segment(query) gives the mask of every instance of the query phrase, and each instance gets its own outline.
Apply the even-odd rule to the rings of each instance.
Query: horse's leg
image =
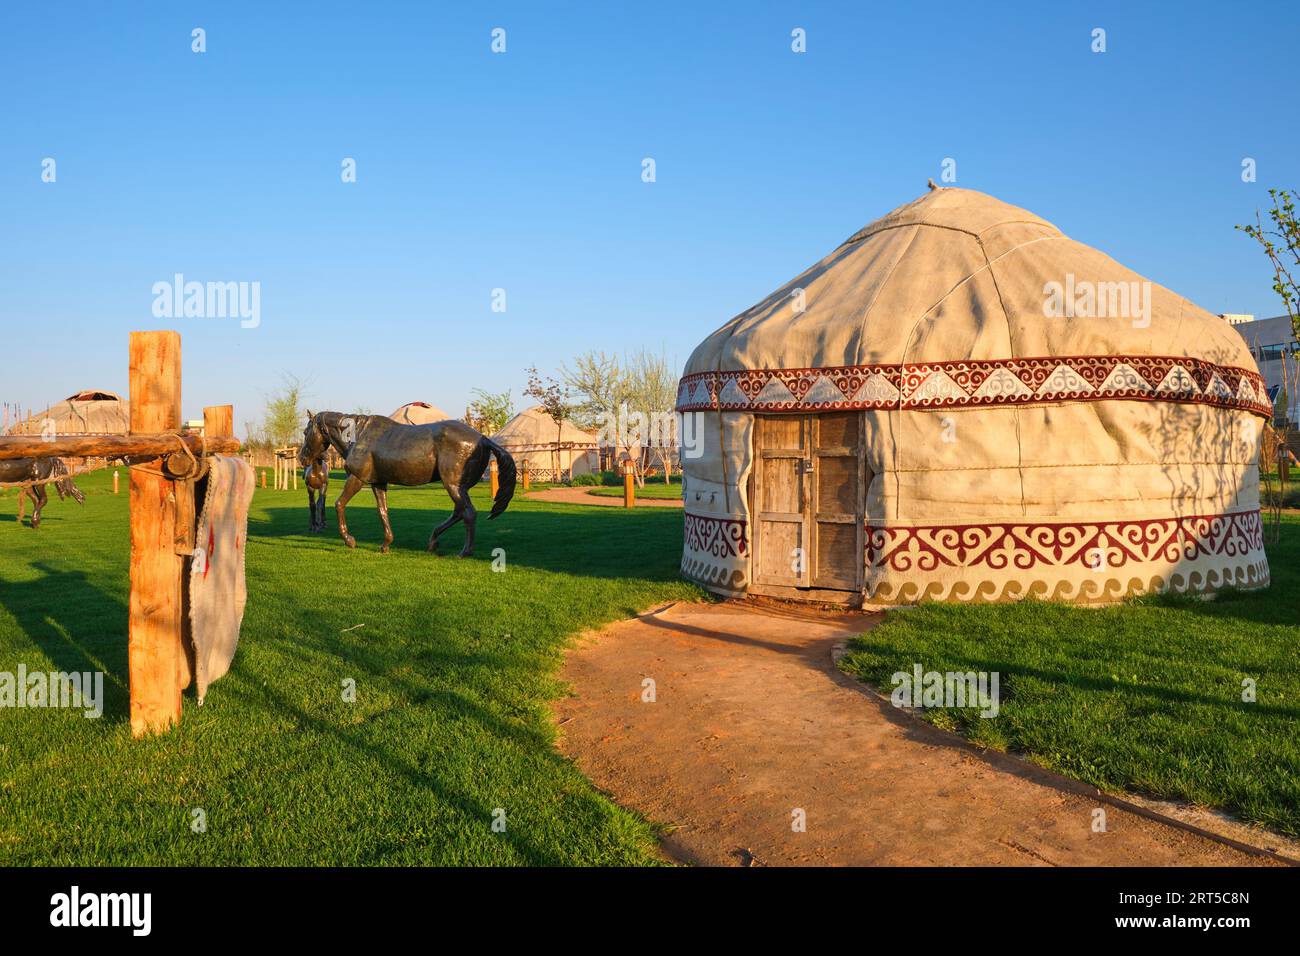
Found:
[[[317,506],[318,510],[317,521],[317,531],[323,531],[325,526],[326,500],[326,495],[329,481],[325,480],[321,484],[318,494],[318,501]]]
[[[438,538],[447,530],[464,517],[464,504],[468,499],[456,484],[443,483],[454,504],[453,514],[433,529],[427,550],[432,553],[436,552]]]
[[[48,495],[43,485],[36,485],[31,487],[35,503],[31,521],[31,527],[35,529],[39,527],[41,519],[41,512],[43,507],[47,501]]]
[[[393,536],[389,519],[387,503],[387,486],[377,484],[372,486],[376,501],[377,510],[384,529],[384,541],[379,553],[388,553],[393,540]]]
[[[308,485],[307,492],[309,503],[309,533],[317,531],[317,514],[316,495],[312,488]]]
[[[349,548],[355,548],[355,540],[348,532],[345,517],[345,511],[348,501],[363,487],[364,482],[355,476],[349,475],[342,492],[336,500],[336,512],[341,536]]]
[[[468,491],[462,491],[464,520],[466,527],[466,540],[459,557],[468,557],[473,554],[476,525],[476,510],[472,504]]]

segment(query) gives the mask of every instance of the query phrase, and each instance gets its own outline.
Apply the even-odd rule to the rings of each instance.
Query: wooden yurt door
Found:
[[[863,507],[865,483],[862,417],[858,411],[805,416],[758,416],[755,433],[754,532],[755,584],[854,591],[861,587],[863,563]]]

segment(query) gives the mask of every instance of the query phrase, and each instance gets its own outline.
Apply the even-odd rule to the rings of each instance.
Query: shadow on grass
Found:
[[[112,721],[126,720],[129,715],[127,652],[128,608],[118,597],[95,586],[84,571],[57,568],[39,561],[31,566],[41,574],[30,581],[6,582],[0,590],[0,605],[13,616],[25,635],[48,660],[54,670],[64,672],[102,671],[105,675],[103,718]],[[48,669],[45,662],[22,661],[29,672]],[[99,626],[101,622],[118,622],[106,628]]]
[[[510,510],[489,522],[484,508],[479,513],[474,555],[469,560],[491,562],[494,548],[503,548],[510,566],[599,578],[639,577],[651,581],[678,580],[682,538],[682,516],[679,511],[649,508],[636,511],[570,506],[534,506]],[[313,550],[347,552],[339,535],[332,504],[327,510],[326,531],[309,534],[305,493],[296,507],[276,506],[268,507],[265,518],[250,522],[250,535],[271,539],[289,537]],[[389,512],[394,535],[393,550],[425,554],[429,534],[451,511],[444,494],[429,495],[430,507],[394,507],[391,496]],[[378,552],[383,532],[371,499],[364,492],[355,498],[347,513],[348,525],[360,551]],[[447,531],[440,540],[438,555],[426,555],[430,561],[454,560],[466,537],[462,523]]]

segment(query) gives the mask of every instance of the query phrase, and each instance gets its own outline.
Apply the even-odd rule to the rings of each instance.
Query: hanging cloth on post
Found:
[[[245,566],[248,514],[254,490],[254,470],[241,458],[213,455],[210,460],[205,499],[198,526],[190,579],[190,622],[195,654],[195,673],[198,701],[202,704],[208,686],[227,672],[235,654],[246,600]]]

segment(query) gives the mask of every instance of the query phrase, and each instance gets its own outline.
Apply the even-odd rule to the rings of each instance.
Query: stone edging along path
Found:
[[[672,604],[583,636],[567,654],[563,675],[575,692],[555,705],[561,748],[611,798],[664,827],[662,850],[677,861],[712,865],[1277,865],[1290,860],[1269,854],[1271,835],[1243,826],[1244,843],[1159,812],[1157,804],[1120,800],[1006,754],[985,751],[900,711],[871,689],[838,670],[832,659],[836,647],[879,620],[877,615],[788,613],[735,602]],[[1106,832],[1092,832],[1096,810],[1105,811]]]

